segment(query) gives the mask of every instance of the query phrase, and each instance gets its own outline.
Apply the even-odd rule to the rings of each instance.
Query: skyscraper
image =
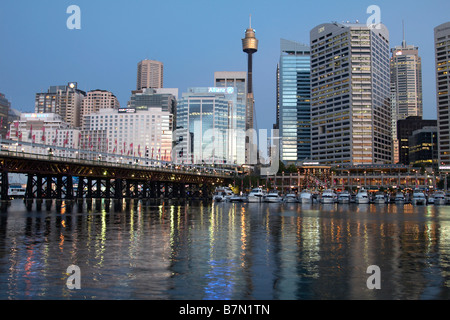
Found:
[[[450,86],[450,22],[448,22],[437,26],[434,30],[435,52],[436,76],[436,86],[438,127],[439,161],[440,166],[450,166],[450,92],[449,94]]]
[[[311,129],[310,124],[311,100],[310,84],[311,68],[310,49],[307,45],[292,41],[281,39],[280,44],[281,53],[280,55],[279,70],[277,76],[277,93],[279,106],[277,123],[279,127],[280,140],[280,159],[283,161],[299,161],[309,159],[311,155]]]
[[[387,28],[380,23],[376,28],[370,28],[364,24],[354,24],[326,23],[313,28],[310,33],[311,59],[311,129],[312,145],[311,150],[312,160],[318,161],[324,164],[347,164],[351,165],[366,164],[389,164],[392,160],[391,108],[389,101],[389,61],[389,34]]]
[[[243,130],[233,130],[233,119],[236,115],[237,95],[236,88],[232,87],[196,87],[192,88],[188,88],[188,92],[184,93],[177,106],[177,130],[175,138],[176,147],[175,149],[174,160],[179,163],[188,163],[243,164],[245,160],[245,155],[237,150],[238,142],[243,140],[245,133]]]
[[[144,88],[163,88],[163,63],[158,61],[150,60],[145,59],[139,62],[137,66],[137,90],[140,90]]]
[[[71,82],[66,85],[56,86],[51,86],[46,93],[36,93],[35,104],[35,113],[56,113],[60,115],[64,121],[68,123],[73,127],[79,127],[81,123],[80,121],[81,107],[82,101],[86,95],[84,91],[77,89],[77,82]]]
[[[392,118],[393,154],[393,163],[399,162],[399,147],[397,133],[397,121],[412,116],[423,117],[422,87],[422,72],[421,59],[418,53],[418,47],[411,45],[407,45],[404,38],[401,46],[397,46],[391,50],[392,53],[390,65],[391,78],[391,96]]]
[[[214,73],[214,79],[215,87],[220,88],[227,88],[231,87],[236,89],[236,102],[231,111],[230,115],[228,128],[232,130],[241,131],[243,135],[246,130],[246,108],[247,86],[247,72],[242,72],[222,71]],[[230,140],[229,150],[234,150],[233,152],[237,155],[234,160],[241,162],[243,158],[242,155],[245,155],[246,148],[244,140],[235,138]]]
[[[258,41],[255,36],[255,30],[251,26],[251,16],[249,26],[246,30],[244,39],[242,39],[242,43],[243,51],[248,55],[247,88],[246,117],[246,130],[254,129],[254,105],[253,84],[252,80],[253,60],[253,54],[257,52],[258,48]],[[246,136],[246,162],[249,163],[251,157],[252,159],[254,137],[251,134]]]

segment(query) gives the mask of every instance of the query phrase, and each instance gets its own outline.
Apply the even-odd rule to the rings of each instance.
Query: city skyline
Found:
[[[282,38],[309,44],[309,30],[322,23],[347,21],[364,23],[371,15],[365,11],[371,4],[379,5],[381,12],[381,22],[389,28],[391,48],[400,45],[403,38],[402,19],[405,23],[406,41],[419,47],[423,68],[423,83],[424,119],[436,119],[436,100],[433,33],[435,27],[447,21],[446,12],[450,4],[444,1],[435,1],[435,6],[420,2],[403,1],[391,2],[347,1],[339,4],[329,1],[327,6],[293,1],[251,1],[245,2],[229,1],[227,6],[217,3],[201,1],[169,1],[162,3],[143,4],[136,2],[92,3],[85,1],[70,2],[66,1],[43,5],[39,3],[20,1],[0,4],[0,28],[5,49],[0,55],[0,69],[3,75],[0,80],[0,90],[11,103],[12,107],[24,112],[33,112],[35,92],[43,92],[50,86],[76,81],[80,89],[87,91],[98,89],[111,91],[119,99],[120,105],[126,105],[136,84],[136,64],[145,58],[160,61],[164,64],[164,87],[176,88],[185,93],[188,87],[212,86],[211,73],[218,71],[246,71],[247,58],[241,47],[241,40],[248,25],[248,16],[252,14],[252,27],[256,30],[260,48],[253,62],[253,85],[254,89],[257,127],[270,129],[275,122],[276,104],[276,66],[279,60],[279,42]],[[65,10],[73,3],[81,8],[81,30],[71,30],[66,27],[66,21],[70,16]],[[171,14],[170,24],[162,12]],[[441,8],[430,16],[434,7]]]

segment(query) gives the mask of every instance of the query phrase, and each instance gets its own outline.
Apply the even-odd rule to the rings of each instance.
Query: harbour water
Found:
[[[99,200],[89,207],[87,203],[46,207],[27,210],[22,200],[14,200],[6,212],[0,213],[0,299],[161,299],[174,300],[231,299],[235,300],[354,299],[450,299],[450,206],[383,205],[271,203],[231,203],[161,201],[145,202],[134,200],[114,204]],[[380,270],[381,289],[368,289],[367,281],[371,274],[367,272],[368,267],[376,265]],[[80,289],[69,289],[67,268],[72,265],[78,266],[80,271]]]

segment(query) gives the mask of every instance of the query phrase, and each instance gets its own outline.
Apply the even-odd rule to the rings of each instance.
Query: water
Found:
[[[27,211],[22,200],[14,200],[6,213],[0,213],[0,299],[225,299],[248,300],[339,299],[450,299],[450,206],[345,205],[263,204],[192,202],[169,201],[145,203],[139,201],[123,202],[119,206],[98,201],[92,207],[62,204],[61,209],[53,207]],[[67,269],[71,264],[80,267],[81,290],[67,289]],[[367,289],[367,268],[372,265],[379,266],[381,273],[381,289]]]

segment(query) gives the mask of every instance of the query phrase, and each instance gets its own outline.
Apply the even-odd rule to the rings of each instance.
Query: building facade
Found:
[[[399,164],[408,165],[410,164],[410,160],[409,151],[410,144],[409,140],[414,131],[421,129],[425,127],[433,127],[437,126],[437,120],[425,120],[418,116],[411,116],[397,122],[397,135],[399,142]]]
[[[0,93],[0,134],[2,138],[5,138],[8,130],[8,116],[11,108],[11,104],[4,94]]]
[[[132,91],[132,94],[128,102],[127,106],[134,109],[139,110],[147,110],[153,108],[162,108],[163,111],[167,111],[175,115],[177,102],[177,96],[174,94],[178,92],[176,88],[175,91],[171,91],[162,89],[144,88],[146,89]]]
[[[173,114],[167,111],[163,111],[161,107],[154,107],[143,110],[139,110],[132,108],[106,109],[102,109],[95,113],[85,115],[83,121],[83,128],[81,144],[83,149],[96,150],[100,150],[108,154],[106,161],[121,162],[126,163],[130,162],[129,157],[139,158],[151,160],[171,161],[173,125]]]
[[[445,167],[450,167],[450,82],[450,22],[448,22],[437,26],[434,30],[435,56],[436,78],[436,86],[438,128],[439,160],[439,165]]]
[[[83,119],[83,116],[87,114],[97,112],[101,109],[120,109],[120,104],[118,100],[114,94],[106,90],[97,89],[87,92],[86,97],[82,100],[80,117]]]
[[[189,163],[200,164],[204,163],[215,164],[245,164],[245,154],[242,142],[245,141],[246,134],[245,127],[241,128],[237,127],[240,107],[237,103],[237,89],[233,87],[195,87],[188,89],[188,92],[183,93],[177,107],[177,131],[175,137],[175,150],[176,158],[173,160],[179,163]]]
[[[418,47],[411,45],[407,45],[405,39],[401,46],[397,46],[391,50],[392,53],[390,66],[391,78],[391,97],[392,119],[393,153],[394,158],[393,163],[399,162],[399,143],[397,135],[397,121],[404,119],[410,116],[414,116],[423,117],[422,87],[422,68],[421,59],[418,53]]]
[[[430,167],[437,168],[438,160],[437,131],[437,127],[435,126],[433,127],[424,127],[420,129],[413,131],[409,139],[409,161],[412,166],[417,166]]]
[[[350,24],[326,23],[313,28],[310,33],[311,61],[311,159],[322,164],[387,164],[392,162],[391,106],[389,101],[390,55],[388,29],[380,23],[378,28],[370,28],[363,24]]]
[[[281,53],[277,78],[277,93],[279,104],[277,112],[278,117],[277,122],[279,129],[280,139],[280,159],[283,161],[293,162],[302,161],[311,157],[311,89],[310,83],[311,71],[310,49],[307,45],[292,41],[281,39],[280,44]]]
[[[82,101],[86,95],[84,91],[77,89],[77,82],[71,82],[66,85],[58,86],[51,86],[46,93],[37,93],[35,99],[35,113],[56,113],[60,115],[64,121],[68,123],[73,127],[80,127],[81,123],[80,119]]]
[[[19,119],[12,122],[10,126],[9,138],[19,143],[10,146],[10,151],[47,155],[58,157],[76,158],[74,149],[78,147],[79,143],[79,136],[80,130],[73,128],[70,124],[66,123],[59,114],[51,113],[22,113]],[[29,142],[26,144],[21,144],[20,142]]]
[[[146,88],[163,88],[163,63],[158,61],[152,60],[147,60],[147,59],[139,62],[137,66],[137,83],[136,90],[140,90]]]

